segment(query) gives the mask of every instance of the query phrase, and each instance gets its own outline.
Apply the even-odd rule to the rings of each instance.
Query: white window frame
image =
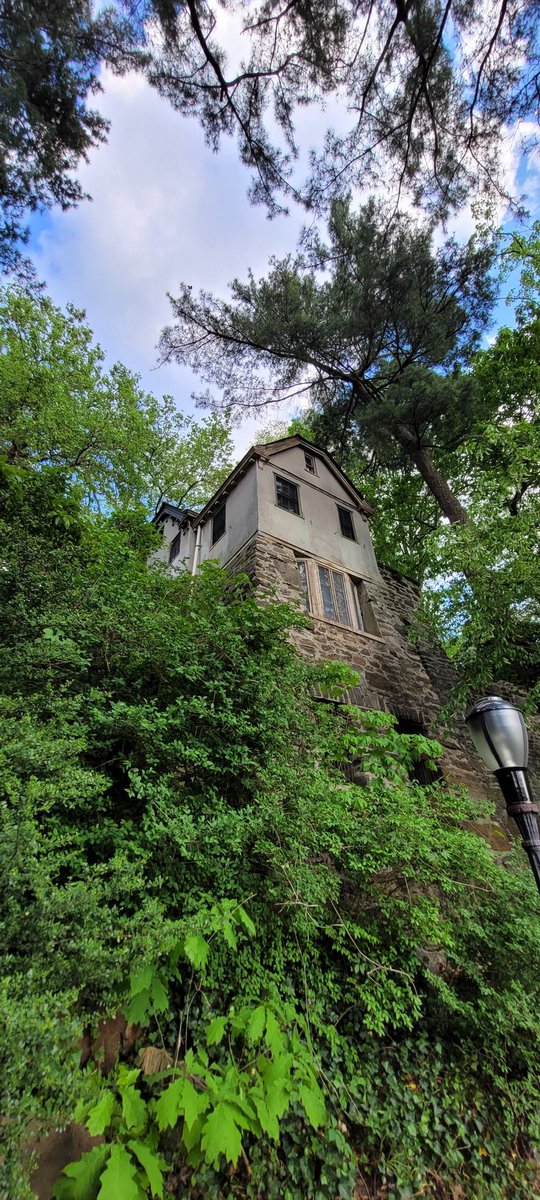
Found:
[[[332,564],[314,558],[298,555],[297,560],[301,589],[304,600],[304,609],[314,617],[338,625],[344,629],[365,632],[365,627],[358,588],[362,581],[355,582],[346,572]],[[349,623],[340,620],[338,615],[329,616],[325,610],[325,604],[320,571],[322,570],[330,573],[330,589],[336,613],[339,608],[339,599],[336,591],[341,585],[337,584],[336,577],[342,580],[343,591],[351,619]]]

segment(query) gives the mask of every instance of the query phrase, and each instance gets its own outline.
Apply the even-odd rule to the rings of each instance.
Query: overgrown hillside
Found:
[[[306,618],[282,604],[259,606],[246,578],[232,579],[212,564],[192,579],[146,563],[155,538],[146,512],[114,486],[116,466],[109,460],[110,498],[100,515],[62,451],[69,405],[47,454],[33,453],[44,426],[36,395],[24,447],[12,437],[9,405],[4,413],[1,491],[2,718],[1,793],[1,1066],[4,1200],[31,1196],[24,1174],[29,1132],[78,1119],[102,1139],[57,1184],[57,1200],[130,1200],[150,1196],[327,1200],[351,1198],[359,1184],[392,1200],[524,1200],[533,1194],[540,1129],[536,1067],[539,1047],[540,907],[528,869],[511,856],[501,866],[485,843],[459,826],[479,806],[439,784],[420,788],[407,774],[413,757],[429,749],[423,738],[397,736],[387,716],[340,710],[316,697],[336,698],[351,676],[339,663],[315,669],[297,656],[287,635]],[[136,1028],[122,1059],[105,1075],[93,1051],[81,1069],[81,1037],[90,1047],[101,1020],[122,1011]],[[364,773],[364,786],[347,784],[341,765],[353,756]],[[23,403],[7,348],[2,362],[20,413]]]

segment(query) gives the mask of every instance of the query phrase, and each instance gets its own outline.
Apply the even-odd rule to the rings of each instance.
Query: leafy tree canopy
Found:
[[[349,201],[336,200],[332,206],[327,242],[315,234],[306,235],[304,250],[296,256],[273,262],[266,278],[232,283],[232,301],[224,301],[202,292],[198,298],[186,283],[172,303],[176,323],[164,330],[161,341],[162,357],[187,363],[223,391],[223,405],[251,408],[308,393],[321,410],[325,442],[341,453],[353,440],[385,460],[404,459],[419,470],[443,513],[452,521],[466,520],[464,509],[436,465],[439,447],[459,442],[469,425],[472,399],[471,378],[463,371],[486,323],[495,291],[490,275],[494,245],[472,240],[463,248],[451,240],[435,250],[431,231],[402,214],[388,219],[384,206],[371,201],[355,214]]]
[[[107,133],[106,121],[86,105],[99,87],[100,65],[144,71],[151,84],[181,113],[197,117],[214,149],[224,134],[237,134],[240,157],[254,172],[253,195],[275,213],[288,193],[313,206],[325,206],[329,196],[358,184],[383,183],[396,202],[404,191],[438,214],[461,202],[468,190],[481,188],[490,194],[502,186],[498,162],[503,127],[515,130],[537,121],[539,54],[537,13],[534,0],[505,0],[496,8],[438,0],[330,4],[325,0],[307,5],[298,0],[282,5],[266,0],[247,14],[238,0],[229,4],[168,0],[127,1],[92,12],[85,0],[3,0],[0,10],[1,194],[3,211],[0,247],[5,265],[13,262],[25,212],[58,203],[67,208],[83,197],[71,171]],[[351,114],[350,128],[343,134],[331,132],[305,186],[294,183],[296,109],[333,95]],[[223,39],[230,41],[231,17],[239,42],[238,65],[228,65]],[[283,138],[280,148],[268,128],[269,110]],[[226,13],[228,30],[221,27]]]
[[[483,687],[497,679],[511,680],[531,691],[530,704],[537,702],[540,676],[539,633],[540,629],[538,532],[540,513],[540,375],[539,230],[537,225],[529,238],[516,238],[511,247],[511,261],[522,263],[522,282],[518,295],[518,320],[515,329],[501,328],[494,345],[476,355],[473,373],[476,386],[493,410],[486,420],[472,422],[470,433],[450,466],[457,490],[468,497],[471,524],[461,531],[440,529],[427,543],[431,574],[439,577],[425,601],[459,668],[465,684]]]
[[[57,466],[78,483],[90,503],[120,506],[139,502],[154,507],[162,497],[196,506],[207,499],[230,470],[231,442],[226,424],[214,417],[197,424],[179,412],[170,396],[159,400],[141,390],[137,376],[118,363],[107,372],[102,349],[96,344],[81,312],[69,306],[65,314],[46,297],[17,290],[4,290],[0,295],[0,452],[11,469]]]

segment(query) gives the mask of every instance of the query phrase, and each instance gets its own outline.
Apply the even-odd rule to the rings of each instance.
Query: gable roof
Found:
[[[300,446],[323,461],[349,494],[354,504],[367,516],[371,516],[374,510],[365,500],[328,452],[321,449],[300,435],[293,435],[265,444],[258,444],[251,447],[197,516],[194,525],[203,524],[226,498],[253,463],[258,460],[269,462],[274,453]]]
[[[167,501],[162,501],[152,519],[152,523],[158,523],[168,517],[180,525],[182,525],[187,521],[192,520],[198,515],[187,507],[181,508]]]

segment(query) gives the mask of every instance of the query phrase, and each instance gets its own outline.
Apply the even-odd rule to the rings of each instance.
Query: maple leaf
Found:
[[[113,1092],[109,1090],[103,1093],[96,1105],[91,1109],[87,1116],[85,1123],[89,1132],[92,1136],[101,1135],[110,1124],[115,1105],[115,1097]]]
[[[55,1200],[93,1200],[103,1168],[111,1147],[107,1144],[101,1144],[93,1147],[90,1151],[84,1153],[79,1160],[66,1166],[54,1189],[53,1194]]]
[[[153,1153],[148,1146],[137,1141],[130,1141],[128,1144],[143,1168],[146,1174],[152,1197],[158,1197],[158,1200],[162,1200],[163,1194],[163,1171],[167,1169],[167,1165],[164,1160]]]
[[[206,1161],[216,1166],[219,1164],[220,1154],[224,1155],[226,1161],[236,1163],[241,1153],[241,1137],[234,1109],[226,1102],[219,1102],[209,1115],[204,1125],[201,1142],[205,1155]]]
[[[106,1168],[100,1178],[101,1184],[97,1200],[140,1200],[141,1192],[135,1178],[137,1172],[130,1154],[123,1145],[116,1144],[111,1146],[110,1153]]]
[[[122,1106],[123,1114],[127,1128],[136,1132],[141,1132],[146,1124],[147,1118],[147,1107],[139,1092],[133,1087],[129,1087],[122,1091]]]
[[[199,935],[189,935],[184,942],[184,952],[189,961],[195,968],[200,969],[204,968],[209,954],[209,946],[205,939]]]

